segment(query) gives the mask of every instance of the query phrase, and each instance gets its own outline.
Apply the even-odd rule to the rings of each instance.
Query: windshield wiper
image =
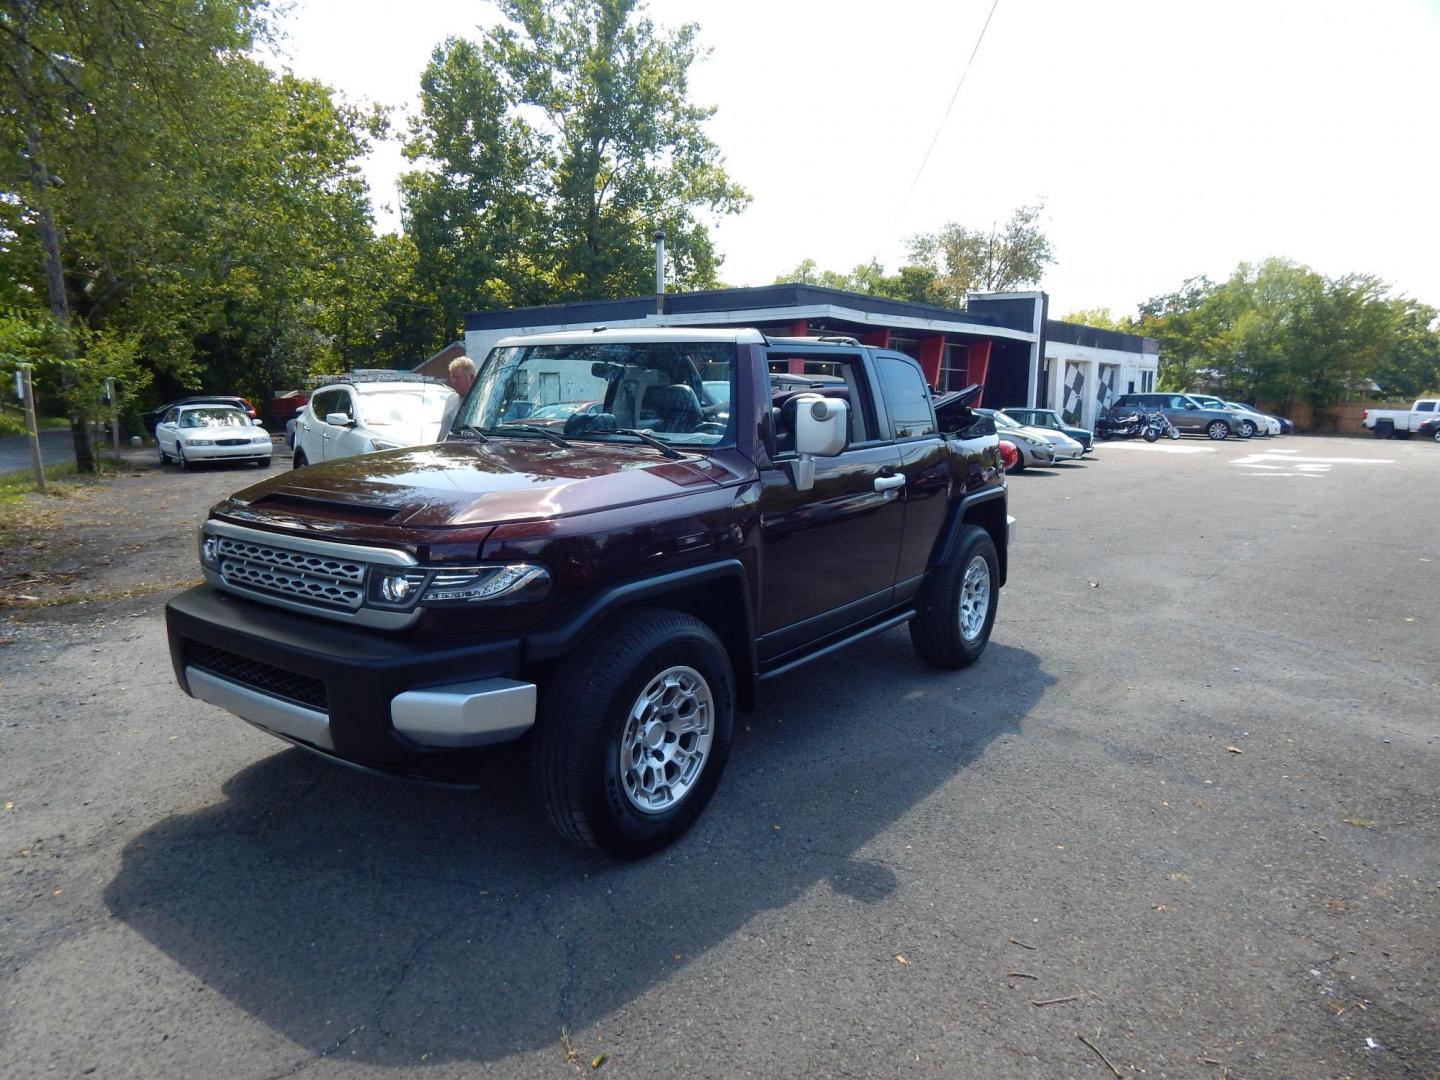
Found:
[[[484,443],[490,440],[483,430],[473,425],[463,424],[464,425],[453,426],[450,430],[450,434],[460,435],[474,438]]]
[[[543,427],[526,424],[511,424],[507,423],[499,425],[492,429],[492,434],[522,433],[538,435],[563,448],[570,448],[572,444],[557,434]]]
[[[668,457],[674,459],[683,458],[683,454],[666,442],[656,437],[648,431],[637,429],[617,429],[605,434],[614,434],[632,436],[651,446],[660,450]]]

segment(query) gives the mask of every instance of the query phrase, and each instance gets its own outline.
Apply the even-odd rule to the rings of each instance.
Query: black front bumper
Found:
[[[185,670],[191,665],[281,700],[328,714],[332,748],[310,748],[362,767],[450,783],[467,783],[483,750],[423,747],[393,729],[390,710],[392,698],[407,691],[493,677],[519,678],[522,639],[515,637],[407,634],[402,637],[275,609],[201,585],[175,596],[165,607],[171,658],[179,685],[189,693]]]

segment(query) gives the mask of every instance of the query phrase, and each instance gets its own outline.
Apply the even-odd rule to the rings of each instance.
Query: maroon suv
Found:
[[[722,778],[737,708],[753,708],[761,682],[872,634],[906,623],[918,654],[938,667],[961,668],[981,656],[993,626],[1011,526],[995,428],[954,394],[937,408],[914,359],[840,338],[767,338],[757,331],[672,328],[561,333],[504,340],[487,357],[444,442],[311,465],[250,487],[214,507],[199,540],[206,583],[178,595],[166,606],[172,659],[181,688],[287,740],[354,766],[463,784],[490,745],[529,736],[537,791],[550,820],[564,836],[627,858],[667,845],[696,818]],[[539,398],[602,403],[550,428],[517,420],[514,404]],[[812,383],[770,372],[826,372]]]

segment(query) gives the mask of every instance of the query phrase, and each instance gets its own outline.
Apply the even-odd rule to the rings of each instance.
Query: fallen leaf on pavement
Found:
[[[1234,754],[1243,754],[1243,750],[1236,746],[1230,745],[1226,747],[1227,751]]]

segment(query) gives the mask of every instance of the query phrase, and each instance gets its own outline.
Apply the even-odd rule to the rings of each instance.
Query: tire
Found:
[[[1170,440],[1179,440],[1181,437],[1181,433],[1178,428],[1172,426],[1168,427],[1167,436]]]
[[[1393,423],[1387,421],[1383,421],[1376,424],[1373,430],[1376,438],[1384,439],[1391,437],[1394,433]]]
[[[301,468],[308,464],[307,458],[302,450],[296,450],[293,455],[292,468],[297,469]]]
[[[261,469],[269,469],[273,463],[273,455],[257,459],[256,464]]]
[[[1434,434],[1434,441],[1440,444],[1440,428],[1437,428]]]
[[[954,549],[946,563],[930,571],[919,593],[916,614],[909,624],[912,645],[922,660],[935,667],[954,670],[968,666],[980,658],[988,643],[998,607],[998,557],[994,543],[986,531],[976,525],[962,525]],[[984,584],[983,608],[977,621],[973,619],[973,606],[966,610],[966,600],[975,601],[974,587]],[[967,598],[967,579],[972,590]]]
[[[689,615],[669,610],[638,608],[621,612],[598,627],[552,676],[543,689],[534,734],[533,775],[540,802],[552,826],[566,840],[624,859],[639,858],[667,847],[694,823],[717,787],[728,758],[734,727],[734,680],[728,655],[710,626]],[[673,709],[645,707],[661,679],[669,679],[681,705],[688,699],[695,713],[709,712],[709,744],[678,797],[672,785],[658,784],[655,791],[645,788],[646,775],[652,784],[669,774],[669,761],[658,774],[653,768],[627,769],[627,761],[649,762],[652,754],[669,746],[684,751],[685,730],[672,740],[669,725],[678,722]],[[635,722],[643,713],[660,742],[649,744]],[[657,807],[652,800],[663,801],[659,788],[676,801]],[[694,737],[690,747],[703,747],[703,736]]]
[[[169,457],[157,441],[157,447],[159,462],[159,466],[163,469],[169,465]]]
[[[189,471],[193,469],[192,465],[186,458],[181,444],[177,443],[177,459],[178,467],[183,471]]]
[[[1242,439],[1248,439],[1253,437],[1256,432],[1256,428],[1252,421],[1244,420],[1239,423],[1237,433]]]
[[[1222,441],[1230,435],[1230,427],[1223,421],[1217,420],[1211,422],[1206,428],[1206,433],[1209,438],[1216,441]]]
[[[1147,427],[1143,432],[1143,437],[1146,442],[1150,443],[1154,443],[1158,441],[1160,437],[1160,433],[1159,429],[1152,427]]]

